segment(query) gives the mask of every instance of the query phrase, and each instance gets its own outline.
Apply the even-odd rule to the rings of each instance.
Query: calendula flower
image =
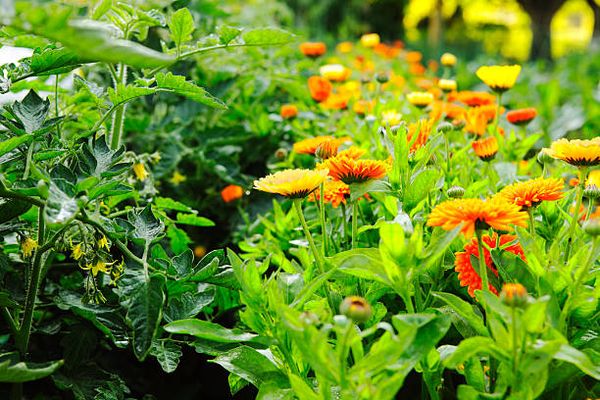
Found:
[[[172,184],[177,186],[178,185],[186,181],[187,179],[187,177],[179,172],[180,171],[176,170],[173,173],[173,174],[169,180]]]
[[[389,59],[393,59],[399,55],[401,49],[397,47],[391,46],[381,43],[373,47],[373,51],[377,54],[385,58]]]
[[[477,140],[472,142],[472,147],[477,156],[483,161],[489,162],[493,159],[498,151],[498,145],[496,137],[492,136],[484,139]]]
[[[387,173],[388,164],[384,161],[355,159],[339,155],[329,159],[318,165],[318,168],[325,168],[329,170],[329,175],[336,179],[348,184],[365,182],[372,179],[382,179]]]
[[[512,225],[527,227],[528,214],[522,211],[520,207],[498,198],[483,200],[476,198],[474,199],[456,199],[443,202],[436,206],[428,217],[427,226],[439,226],[446,230],[450,230],[462,225],[461,232],[468,238],[472,237],[476,229],[486,229],[489,227],[502,231],[512,231]]]
[[[421,52],[417,51],[409,51],[405,53],[405,58],[408,63],[413,63],[411,64],[422,62],[420,61],[424,58]]]
[[[349,94],[336,93],[332,93],[326,100],[320,103],[323,108],[333,110],[341,110],[346,109],[350,98]]]
[[[495,103],[495,98],[492,94],[484,92],[468,91],[459,91],[453,96],[448,100],[451,101],[455,99],[460,102],[470,107],[477,107],[485,105],[491,105]]]
[[[564,183],[562,179],[546,178],[537,178],[527,181],[514,183],[502,189],[496,196],[516,205],[524,208],[535,207],[542,201],[554,201],[563,198],[563,191]]]
[[[457,61],[457,57],[454,55],[450,53],[443,53],[440,59],[440,62],[443,66],[448,67],[453,67],[456,65]]]
[[[451,79],[440,79],[438,82],[438,87],[444,91],[446,92],[455,91],[457,88],[457,83],[455,80]]]
[[[526,304],[527,300],[527,290],[522,284],[518,283],[507,283],[502,286],[502,290],[500,296],[504,304],[505,304],[511,307],[521,307]]]
[[[452,103],[443,101],[434,101],[432,104],[432,108],[429,114],[430,118],[435,120],[439,120],[443,116],[446,118],[451,120],[456,119],[464,119],[466,114],[467,110],[461,106],[457,104]]]
[[[243,195],[243,188],[240,186],[231,184],[222,189],[221,194],[222,199],[225,203],[229,203],[241,198]]]
[[[360,42],[362,46],[369,48],[370,48],[374,47],[380,43],[380,36],[376,33],[371,33],[369,34],[365,34],[360,38]]]
[[[521,69],[521,65],[513,65],[511,66],[482,66],[476,71],[476,75],[491,89],[496,92],[501,93],[513,87],[520,73]]]
[[[596,169],[596,170],[591,171],[588,175],[586,182],[586,186],[591,186],[593,185],[599,188],[600,188],[600,169]]]
[[[341,53],[348,53],[352,51],[353,47],[353,43],[351,42],[345,41],[347,42],[341,42],[336,46],[336,50]]]
[[[534,108],[524,108],[510,111],[506,113],[506,118],[508,122],[514,125],[526,125],[534,119],[537,115],[537,110]]]
[[[321,42],[305,42],[300,44],[300,50],[304,56],[312,58],[316,58],[321,56],[326,53],[327,48],[325,43]]]
[[[82,247],[82,243],[77,243],[79,244],[73,245],[71,242],[71,257],[75,260],[80,260],[85,254]]]
[[[97,241],[97,246],[99,249],[103,248],[107,250],[109,250],[109,244],[107,239],[106,236],[102,235]]]
[[[148,173],[145,168],[144,164],[140,162],[133,164],[133,171],[138,181],[143,181],[148,177]]]
[[[283,170],[254,181],[254,188],[261,191],[277,194],[291,198],[303,198],[307,196],[321,185],[327,178],[329,171],[326,169],[313,170],[303,169],[290,169]]]
[[[433,119],[425,120],[427,119],[422,119],[415,123],[409,124],[408,128],[408,132],[407,139],[409,143],[412,142],[416,134],[416,138],[410,147],[410,151],[413,152],[420,148],[426,143],[429,136],[433,127],[435,120]]]
[[[314,155],[317,149],[322,143],[326,142],[331,141],[338,146],[345,142],[351,139],[347,137],[335,138],[332,136],[316,136],[318,137],[309,138],[302,140],[293,144],[293,152],[301,154],[310,154]]]
[[[21,241],[20,245],[23,256],[23,257],[27,258],[32,256],[35,250],[36,248],[37,250],[38,245],[37,241],[33,239],[30,237],[26,237]]]
[[[353,104],[353,111],[357,114],[363,116],[373,111],[373,109],[375,105],[375,101],[373,100],[359,100]]]
[[[323,160],[333,157],[337,155],[340,142],[337,140],[333,139],[331,140],[325,141],[318,145],[316,150],[315,155],[318,159]]]
[[[428,92],[411,92],[406,95],[407,100],[413,105],[420,108],[426,107],[434,101],[434,95]]]
[[[298,109],[296,105],[290,104],[285,104],[281,106],[280,111],[280,116],[284,119],[290,119],[296,117],[298,114]]]
[[[464,251],[455,253],[455,270],[458,274],[458,278],[461,286],[468,288],[468,293],[475,298],[474,291],[482,289],[482,280],[478,273],[479,267],[474,267],[471,262],[471,257],[479,258],[478,244],[476,238],[474,238],[464,246]],[[501,235],[499,239],[495,232],[491,237],[488,235],[483,235],[482,240],[489,248],[494,249],[499,245],[503,250],[514,254],[525,260],[523,250],[518,243],[505,247],[504,246],[509,243],[514,241],[518,238],[513,235]],[[493,262],[490,252],[485,245],[483,248],[485,264],[490,271],[496,276],[498,276],[498,272]],[[498,294],[498,290],[491,284],[488,285],[491,292]]]
[[[347,68],[340,64],[327,64],[320,67],[319,71],[321,76],[326,79],[330,81],[337,82],[342,82],[346,80],[351,75],[351,70]]]
[[[332,180],[324,182],[324,195],[323,199],[325,203],[329,203],[336,209],[340,204],[344,203],[345,205],[347,198],[351,197],[350,196],[350,189],[348,185],[341,181],[337,180]],[[315,202],[319,200],[321,195],[319,188],[309,195],[308,199]]]
[[[352,146],[347,149],[340,151],[337,155],[341,157],[346,157],[354,159],[357,159],[363,156],[366,152],[367,151],[363,149],[356,146]]]
[[[313,76],[308,79],[308,85],[311,96],[315,101],[320,102],[324,101],[328,98],[332,91],[333,86],[328,80],[319,76]]]
[[[579,167],[600,165],[600,137],[588,140],[581,140],[577,139],[573,140],[564,139],[560,139],[552,143],[550,148],[545,150],[546,153],[552,157],[566,162],[571,165]]]
[[[391,126],[398,125],[402,120],[402,114],[399,113],[393,110],[385,110],[387,111],[383,111],[381,115],[383,124],[386,125]]]

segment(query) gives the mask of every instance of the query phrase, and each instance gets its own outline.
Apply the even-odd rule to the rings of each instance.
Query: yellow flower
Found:
[[[393,110],[382,111],[382,120],[384,124],[384,125],[388,125],[391,126],[397,125],[401,122],[402,118],[402,114],[399,113]]]
[[[411,92],[406,95],[407,100],[413,105],[420,108],[425,107],[430,104],[434,101],[434,97],[432,93],[426,92]]]
[[[100,250],[100,248],[104,248],[107,250],[109,250],[109,246],[107,238],[103,235],[102,236],[97,242],[97,246]]]
[[[178,185],[186,181],[187,179],[187,177],[179,172],[178,170],[175,170],[171,178],[170,177],[170,182],[175,185]]]
[[[327,178],[329,172],[327,169],[319,170],[297,169],[287,169],[254,181],[254,188],[261,191],[278,194],[291,198],[303,198],[307,196],[321,185]]]
[[[30,257],[38,246],[38,245],[37,241],[29,237],[27,237],[21,241],[21,250],[24,258],[25,257]]]
[[[598,169],[590,172],[586,181],[586,186],[589,186],[594,185],[599,188],[600,188],[600,169]]]
[[[537,178],[528,181],[518,182],[505,187],[495,196],[524,208],[533,207],[537,206],[542,201],[553,201],[561,199],[563,196],[564,183],[562,179],[546,178]]]
[[[378,160],[370,160],[354,159],[347,156],[340,155],[330,158],[318,165],[318,168],[323,168],[329,171],[329,175],[336,179],[348,184],[365,182],[372,179],[382,179],[387,173],[387,162]]]
[[[380,42],[380,36],[376,33],[372,33],[368,34],[365,34],[361,36],[360,42],[364,47],[371,48],[377,46]]]
[[[600,137],[588,140],[581,140],[577,139],[573,140],[564,139],[560,139],[552,143],[550,149],[544,149],[547,154],[552,157],[566,162],[571,165],[579,167],[584,166],[593,166],[600,165]]]
[[[138,181],[143,181],[147,178],[148,174],[143,163],[139,162],[133,165],[133,171]]]
[[[111,263],[106,263],[105,261],[98,259],[93,263],[89,263],[84,266],[81,266],[82,270],[90,270],[93,276],[97,276],[98,272],[109,273],[111,269],[112,268],[108,268],[115,263],[114,261]]]
[[[78,260],[82,258],[85,254],[85,253],[82,248],[82,243],[78,243],[77,245],[73,245],[71,242],[71,256],[74,260]]]
[[[353,46],[352,42],[349,42],[345,41],[347,42],[343,42],[339,43],[336,47],[336,50],[341,53],[348,53],[352,51],[353,47]]]
[[[484,139],[477,140],[472,142],[472,147],[477,156],[483,161],[489,162],[493,159],[498,151],[498,143],[496,137],[492,136]]]
[[[328,64],[323,66],[319,68],[320,75],[324,78],[336,82],[341,82],[346,80],[351,74],[351,70],[347,68],[340,64]]]
[[[521,69],[521,65],[513,65],[511,66],[482,66],[476,71],[476,75],[489,87],[494,91],[501,93],[513,87],[520,73]]]
[[[439,88],[446,92],[455,91],[457,88],[457,83],[455,80],[449,79],[440,79],[438,83]]]
[[[445,53],[441,56],[440,61],[442,65],[447,67],[451,67],[455,66],[457,61],[457,57],[454,55],[450,53]]]

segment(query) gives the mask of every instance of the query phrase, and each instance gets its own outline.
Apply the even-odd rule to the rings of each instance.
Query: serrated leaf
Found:
[[[48,114],[50,106],[49,99],[43,100],[34,90],[30,90],[23,100],[21,102],[17,101],[12,105],[12,110],[15,115],[23,125],[25,132],[32,133],[42,128],[44,122]]]
[[[170,35],[177,48],[180,48],[182,43],[189,42],[192,38],[192,34],[194,30],[194,23],[193,18],[190,12],[187,8],[181,8],[172,14],[171,18],[168,24],[170,31]]]
[[[170,333],[182,334],[186,334],[194,336],[198,338],[224,343],[233,343],[249,341],[256,337],[258,335],[234,329],[228,329],[218,324],[197,319],[186,319],[172,322],[164,326],[164,330]]]
[[[216,225],[214,222],[207,218],[199,216],[195,214],[189,214],[177,213],[176,223],[180,224],[196,226],[203,227],[208,227]]]
[[[241,29],[236,28],[226,25],[222,25],[217,29],[217,33],[219,36],[219,41],[223,44],[227,45],[228,44],[233,40],[240,35],[241,31]]]
[[[166,281],[165,277],[159,274],[153,274],[150,279],[139,286],[132,296],[127,314],[127,318],[133,330],[133,347],[134,353],[139,360],[143,361],[149,352],[159,326],[162,315],[162,309],[165,298],[164,291],[164,286]]]
[[[51,224],[60,224],[64,223],[73,217],[78,211],[78,206],[76,200],[68,195],[52,180],[49,187],[49,194],[44,211],[44,215],[47,222]]]
[[[173,298],[169,301],[169,305],[166,310],[164,318],[167,322],[171,322],[184,319],[194,318],[202,309],[210,304],[214,300],[215,294],[215,286],[208,284],[199,284],[205,288],[197,293],[193,294],[189,292],[182,293],[180,298]]]
[[[154,201],[154,205],[159,209],[168,210],[188,212],[192,212],[193,210],[192,208],[180,202],[170,198],[161,197],[157,197]]]
[[[0,157],[10,152],[20,146],[28,142],[33,138],[33,134],[26,134],[19,136],[13,137],[4,141],[0,142]]]
[[[258,29],[254,29],[245,31],[242,34],[242,38],[245,44],[249,45],[258,46],[281,45],[289,43],[294,40],[295,36],[291,33],[279,28],[262,28]]]
[[[38,52],[34,52],[30,59],[30,64],[31,72],[35,75],[42,76],[65,73],[74,69],[81,65],[81,63],[76,54],[66,48],[60,48],[56,49],[52,48],[48,48]]]
[[[43,363],[31,363],[19,362],[18,353],[14,352],[11,353],[5,353],[0,355],[0,382],[7,382],[14,383],[31,381],[43,378],[50,375],[63,365],[63,360]]]
[[[157,88],[166,89],[182,96],[184,96],[192,100],[214,108],[223,109],[227,109],[227,106],[219,99],[213,96],[203,88],[194,84],[195,83],[187,81],[184,76],[173,75],[172,73],[168,72],[167,74],[159,73],[156,76]]]
[[[119,83],[116,90],[112,88],[108,88],[108,95],[111,102],[113,106],[117,106],[123,104],[136,98],[152,94],[156,92],[155,88],[144,87],[136,86],[131,84],[125,85]]]
[[[142,211],[130,213],[129,221],[134,228],[132,234],[134,238],[141,239],[148,243],[152,242],[155,239],[161,234],[164,228],[163,222],[156,218],[152,212],[151,206],[147,205]]]
[[[182,353],[180,345],[171,341],[165,340],[158,340],[153,343],[152,348],[150,354],[155,356],[161,367],[166,373],[171,373],[175,371],[179,363]]]

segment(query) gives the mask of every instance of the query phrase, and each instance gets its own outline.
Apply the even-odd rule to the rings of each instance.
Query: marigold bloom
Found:
[[[397,125],[401,122],[402,118],[402,114],[399,113],[393,110],[387,110],[382,112],[382,121],[384,125],[387,125],[392,126]]]
[[[400,52],[400,48],[381,43],[377,45],[373,48],[373,49],[375,53],[383,57],[388,59],[392,59],[398,56]]]
[[[382,179],[387,173],[387,169],[388,165],[385,161],[356,159],[339,155],[324,161],[317,168],[325,168],[329,170],[329,175],[336,179],[348,184],[365,182],[372,179]]]
[[[142,181],[143,181],[148,177],[148,173],[145,168],[144,164],[140,162],[134,164],[132,168],[137,180]]]
[[[496,196],[516,205],[524,208],[535,207],[542,201],[553,201],[561,199],[563,196],[564,183],[562,179],[546,178],[538,178],[527,181],[514,183],[502,189]]]
[[[347,108],[350,97],[348,94],[336,93],[332,93],[326,100],[320,103],[323,108],[331,110],[342,110]]]
[[[485,133],[488,125],[488,119],[485,113],[480,112],[479,108],[470,108],[464,115],[465,129],[467,132],[481,136]]]
[[[440,79],[438,82],[438,87],[444,91],[448,92],[453,91],[457,89],[457,83],[455,80],[451,79]]]
[[[476,228],[481,229],[491,227],[497,230],[506,231],[512,231],[511,225],[526,227],[528,218],[527,212],[522,212],[519,206],[509,203],[504,200],[496,198],[484,200],[475,198],[473,199],[456,199],[443,202],[436,206],[428,217],[427,226],[439,226],[446,230],[451,230],[462,224],[461,232],[468,238],[472,237]]]
[[[597,169],[589,172],[586,182],[586,186],[590,186],[594,185],[598,188],[600,188],[600,169]]]
[[[351,74],[351,70],[347,68],[340,64],[328,64],[320,67],[319,71],[321,76],[326,79],[330,81],[339,82],[345,81]]]
[[[294,142],[293,148],[293,152],[301,154],[312,154],[314,155],[318,147],[321,143],[334,140],[335,141],[340,141],[337,143],[341,143],[347,139],[336,139],[332,136],[318,136],[316,137],[308,138],[295,143]]]
[[[280,116],[285,119],[290,119],[296,117],[298,114],[298,109],[296,105],[290,104],[285,104],[281,106],[280,111]]]
[[[458,278],[462,287],[467,287],[470,295],[475,298],[474,291],[482,289],[482,280],[478,273],[479,266],[474,267],[471,262],[471,255],[478,259],[479,255],[477,239],[473,238],[470,242],[465,245],[464,251],[455,253],[455,271],[458,272]],[[498,272],[494,264],[489,250],[483,245],[484,260],[487,267],[495,276],[498,276]],[[495,232],[491,237],[488,235],[483,235],[481,240],[492,249],[496,248],[498,240],[498,236]],[[523,248],[517,243],[503,249],[514,254],[525,260]],[[513,235],[500,235],[499,242],[500,247],[514,241],[517,237]],[[498,294],[498,290],[493,285],[489,284],[489,288],[491,292]]]
[[[483,105],[479,107],[475,108],[477,109],[479,113],[483,114],[486,118],[488,122],[490,122],[494,120],[498,111],[498,107],[494,104],[492,105]],[[505,112],[505,108],[504,107],[500,107],[500,115],[504,113]]]
[[[333,180],[324,182],[324,197],[323,199],[325,203],[330,203],[336,209],[340,204],[344,203],[345,205],[347,198],[351,197],[350,196],[350,189],[348,185],[341,181],[337,180]],[[309,195],[308,200],[316,202],[320,199],[320,188],[319,188]]]
[[[408,129],[407,141],[408,140],[409,144],[417,134],[415,141],[410,147],[410,151],[413,152],[420,148],[426,143],[429,136],[433,127],[435,120],[433,119],[426,120],[422,119],[415,123],[409,124]]]
[[[506,117],[507,121],[514,125],[526,125],[534,119],[537,115],[537,110],[534,108],[524,108],[522,109],[518,109],[507,112]]]
[[[408,51],[410,52],[406,52],[405,57],[406,61],[409,63],[420,63],[423,57],[422,53],[418,51]]]
[[[600,137],[588,140],[581,140],[577,139],[573,140],[564,139],[560,139],[552,143],[550,148],[545,150],[547,154],[556,159],[559,159],[566,162],[571,165],[579,167],[584,166],[593,166],[600,165]]]
[[[338,148],[341,143],[337,140],[333,139],[325,141],[318,145],[315,151],[315,156],[319,159],[324,160],[336,156],[338,152]]]
[[[221,194],[221,196],[224,202],[227,203],[234,201],[242,197],[243,195],[243,188],[240,186],[231,184],[222,189]]]
[[[495,98],[492,94],[484,92],[470,91],[459,91],[451,98],[448,100],[454,100],[454,97],[460,102],[470,107],[476,107],[484,105],[490,105],[495,103]]]
[[[360,43],[365,47],[370,48],[374,47],[380,43],[380,36],[376,33],[372,33],[368,34],[364,34],[360,39]]]
[[[440,59],[440,63],[444,66],[448,67],[452,67],[456,65],[457,61],[457,57],[454,55],[450,53],[443,53]]]
[[[521,65],[513,65],[511,66],[482,66],[476,71],[476,75],[489,87],[494,91],[501,93],[513,87],[520,73],[521,69]]]
[[[362,99],[355,102],[353,106],[353,110],[356,114],[361,115],[365,115],[373,111],[373,109],[375,105],[375,101],[373,100],[366,100]]]
[[[432,108],[429,114],[431,119],[439,120],[443,116],[449,119],[463,119],[467,111],[462,106],[452,103],[441,101],[436,101],[432,104]]]
[[[38,245],[37,241],[33,239],[30,237],[26,237],[21,241],[20,245],[23,256],[27,258],[28,257],[32,256],[35,249],[37,249]]]
[[[426,71],[426,69],[422,64],[418,63],[410,63],[409,66],[409,73],[415,76],[423,76]]]
[[[353,43],[351,42],[345,41],[347,42],[341,42],[336,46],[336,50],[341,53],[348,53],[352,51],[353,47]]]
[[[311,96],[316,102],[321,102],[327,99],[330,95],[333,87],[331,83],[326,79],[319,76],[313,76],[308,79],[308,85]]]
[[[304,55],[311,58],[316,58],[321,56],[325,53],[327,49],[325,43],[321,42],[305,42],[300,44],[300,50],[302,53]]]
[[[366,152],[367,151],[363,149],[356,146],[352,146],[347,149],[343,150],[338,153],[338,156],[342,157],[346,157],[350,158],[357,159],[363,156]]]
[[[277,194],[291,198],[304,198],[319,187],[326,179],[329,171],[326,169],[315,170],[301,169],[288,169],[271,174],[263,178],[254,181],[254,188],[261,191]]]
[[[406,95],[407,100],[413,105],[420,108],[425,107],[432,103],[434,101],[434,97],[432,93],[426,92],[411,92]]]
[[[495,156],[498,151],[498,143],[496,137],[492,136],[487,138],[478,140],[472,142],[472,147],[477,156],[482,160],[487,162],[492,160]]]

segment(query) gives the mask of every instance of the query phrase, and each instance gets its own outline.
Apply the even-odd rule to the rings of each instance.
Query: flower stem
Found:
[[[502,102],[502,92],[499,92],[497,96],[497,105],[496,114],[494,120],[494,134],[499,134],[498,130],[500,115],[501,106]]]
[[[516,390],[519,384],[518,377],[517,378],[518,370],[518,345],[517,316],[517,307],[511,305],[512,313],[512,340],[513,374],[513,390]]]
[[[318,267],[320,272],[323,273],[324,271],[324,261],[320,253],[317,249],[315,245],[314,241],[307,224],[302,210],[302,204],[301,206],[302,199],[294,199],[293,204],[299,219],[310,248],[315,258]]]
[[[352,234],[351,239],[352,247],[353,249],[357,247],[357,242],[358,220],[358,205],[356,200],[352,204]]]
[[[476,233],[478,249],[479,269],[479,274],[482,280],[482,290],[485,292],[489,291],[489,284],[487,272],[487,267],[485,261],[485,256],[482,239],[482,233],[480,229],[475,230]]]
[[[580,170],[579,182],[577,187],[576,198],[576,203],[571,222],[569,229],[567,245],[565,252],[564,262],[566,263],[569,259],[572,241],[575,230],[575,228],[578,224],[579,211],[581,206],[582,202],[583,193],[588,170],[586,167],[582,167]]]
[[[445,147],[446,157],[447,167],[447,171],[446,176],[449,176],[451,168],[451,157],[449,147],[449,140],[447,136],[447,133],[444,133]]]
[[[320,219],[322,235],[322,252],[323,258],[327,256],[327,240],[326,217],[325,213],[324,190],[324,184],[322,183],[319,190],[319,203]]]
[[[533,207],[527,207],[527,211],[529,216],[530,222],[530,233],[532,237],[535,236],[535,222],[533,212]]]

